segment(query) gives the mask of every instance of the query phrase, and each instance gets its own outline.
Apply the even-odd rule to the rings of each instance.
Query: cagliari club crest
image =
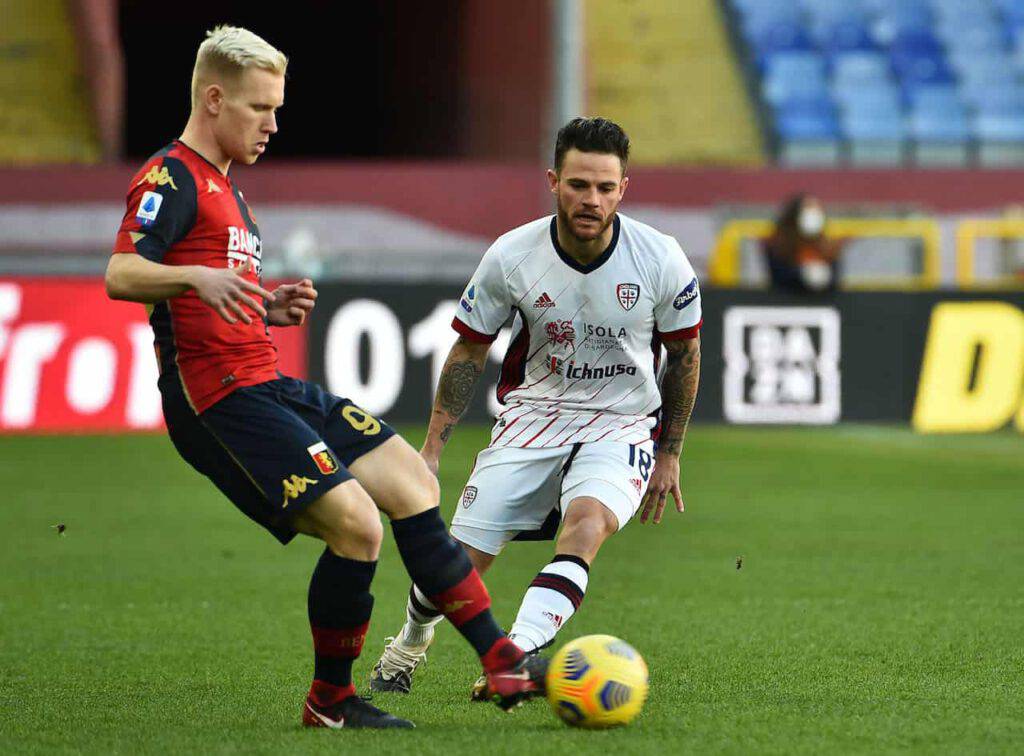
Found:
[[[639,285],[631,283],[622,283],[617,286],[617,298],[621,306],[627,311],[632,309],[636,304],[639,298]]]

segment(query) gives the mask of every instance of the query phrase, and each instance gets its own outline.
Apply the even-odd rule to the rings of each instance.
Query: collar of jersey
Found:
[[[184,142],[180,139],[175,139],[174,143],[183,147],[195,155],[214,170],[217,174],[223,178],[230,180],[230,176],[221,172],[220,169],[196,150]]]
[[[557,232],[557,215],[551,219],[550,232],[552,244],[557,254],[565,264],[577,271],[586,274],[599,268],[609,259],[617,246],[620,230],[620,217],[616,214],[613,220],[613,236],[607,248],[594,260],[587,265],[582,264],[565,252],[559,243]]]

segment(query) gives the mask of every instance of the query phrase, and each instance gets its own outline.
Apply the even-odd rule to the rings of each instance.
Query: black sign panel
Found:
[[[1018,310],[1024,325],[1024,294],[920,292],[841,293],[832,296],[799,298],[760,291],[703,290],[702,379],[694,419],[741,423],[828,424],[840,421],[910,421],[913,413],[933,308],[940,303],[1001,303],[1009,319]],[[433,389],[455,335],[450,326],[462,290],[445,284],[330,284],[323,286],[310,327],[310,377],[393,422],[425,422],[429,415]],[[494,388],[508,336],[508,327],[491,350],[489,366],[478,388],[466,419],[488,423],[497,409]]]

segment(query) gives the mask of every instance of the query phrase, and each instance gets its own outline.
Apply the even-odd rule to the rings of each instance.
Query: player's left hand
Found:
[[[679,484],[680,467],[678,458],[670,454],[656,454],[654,467],[645,496],[641,503],[641,509],[640,522],[645,525],[653,510],[653,524],[660,523],[670,492],[675,501],[677,512],[684,512],[684,505]]]
[[[293,326],[302,325],[306,317],[313,309],[318,294],[310,279],[304,279],[296,283],[280,285],[273,292],[275,299],[267,306],[268,321],[272,326]]]

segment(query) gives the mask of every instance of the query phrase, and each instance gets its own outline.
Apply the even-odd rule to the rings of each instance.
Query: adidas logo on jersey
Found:
[[[556,304],[545,291],[541,296],[537,298],[533,305],[534,308],[547,308],[556,306]]]

